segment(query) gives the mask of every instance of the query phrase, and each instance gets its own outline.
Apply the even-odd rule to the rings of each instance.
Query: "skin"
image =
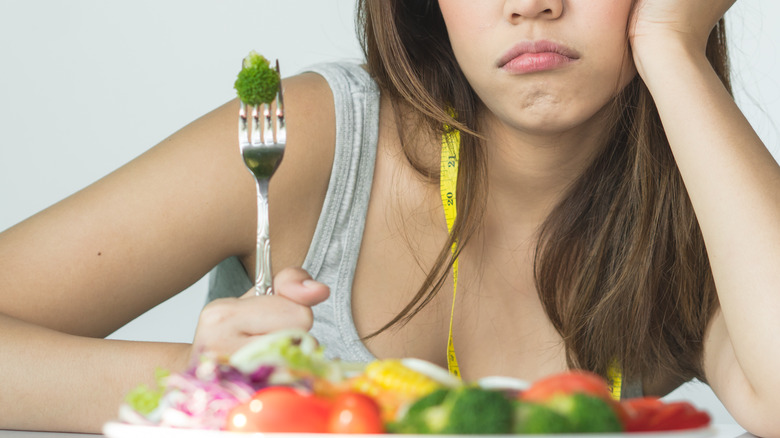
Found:
[[[704,56],[707,34],[715,21],[732,5],[733,1],[691,1],[683,7],[676,1],[639,1],[636,24],[631,28],[631,42],[638,71],[647,84],[658,106],[664,126],[698,218],[707,247],[722,310],[711,321],[705,346],[705,372],[713,389],[738,422],[749,431],[760,436],[779,436],[780,426],[775,412],[780,384],[775,365],[780,361],[780,351],[774,335],[780,330],[780,274],[775,266],[780,257],[780,232],[775,225],[780,218],[780,169],[708,65]],[[696,106],[679,102],[700,102]]]
[[[598,144],[601,108],[632,75],[640,74],[654,96],[704,234],[722,308],[708,327],[705,350],[705,372],[714,390],[741,425],[757,435],[777,436],[780,421],[773,413],[780,401],[780,382],[774,369],[780,356],[773,334],[780,332],[780,274],[775,267],[780,259],[780,170],[722,86],[703,56],[708,31],[735,0],[639,0],[629,24],[630,0],[440,0],[440,4],[458,61],[485,105],[482,117],[488,137],[490,190],[484,227],[462,256],[454,338],[465,379],[498,373],[532,379],[566,368],[560,340],[543,313],[533,286],[531,259],[535,231],[568,182],[582,170]],[[115,173],[0,235],[0,388],[0,428],[95,431],[115,414],[121,395],[141,381],[148,381],[156,366],[183,369],[193,355],[205,349],[228,354],[253,337],[281,327],[311,327],[311,306],[327,298],[328,289],[300,269],[320,212],[330,172],[335,134],[332,94],[321,77],[304,74],[284,82],[289,138],[285,159],[271,183],[270,200],[276,296],[218,300],[204,308],[192,346],[97,340],[193,282],[224,257],[238,255],[251,272],[255,222],[253,182],[235,155],[235,101],[227,104],[187,127]],[[401,155],[396,123],[389,101],[382,99],[375,179],[353,289],[353,312],[359,334],[368,335],[398,312],[414,292],[447,236],[437,188],[421,180]],[[417,356],[443,365],[452,284],[445,284],[442,293],[409,324],[373,338],[367,346],[378,357]],[[556,71],[509,78],[495,67],[495,60],[517,41],[539,37],[572,46],[582,55],[578,62]],[[644,382],[647,393],[664,394],[676,382]],[[438,150],[437,138],[420,139],[422,152]],[[112,195],[121,187],[127,194],[120,203]],[[191,172],[207,175],[192,185]],[[43,254],[44,242],[58,241]],[[49,410],[39,414],[43,401]]]
[[[2,358],[0,377],[0,428],[98,432],[105,421],[114,418],[124,394],[141,382],[151,383],[155,367],[184,370],[193,354],[205,349],[226,351],[248,341],[250,337],[283,327],[311,327],[310,307],[329,295],[326,285],[303,282],[310,277],[299,269],[277,270],[277,296],[221,300],[204,308],[193,345],[107,341],[100,339],[197,280],[221,259],[232,254],[243,256],[254,252],[256,218],[254,183],[235,152],[235,121],[239,106],[234,100],[192,123],[137,159],[98,182],[0,234],[0,354]],[[297,240],[310,240],[315,226],[329,176],[333,150],[334,123],[332,95],[326,83],[316,75],[304,75],[285,82],[289,137],[286,157],[272,185],[272,197],[293,197],[301,202],[284,206],[277,200],[272,216],[286,215],[291,228],[276,227],[275,235],[281,243],[273,254],[283,266],[300,266],[305,249]],[[309,180],[301,181],[287,168],[306,170]],[[204,176],[193,182],[192,172]],[[322,190],[302,190],[308,185]]]

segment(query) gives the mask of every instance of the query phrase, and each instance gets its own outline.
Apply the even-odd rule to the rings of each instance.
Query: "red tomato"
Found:
[[[329,421],[328,432],[340,434],[375,434],[384,433],[384,427],[382,419],[381,410],[377,402],[369,396],[355,392],[345,392],[336,397],[333,403]]]
[[[279,386],[265,388],[256,392],[250,400],[235,407],[228,416],[226,430],[230,431],[251,432],[282,433],[326,433],[331,409],[329,401],[310,394],[304,394],[292,388]]]
[[[614,401],[612,397],[606,380],[595,374],[587,371],[575,370],[552,375],[536,381],[526,391],[522,392],[520,396],[522,400],[532,402],[540,403],[545,401],[557,394],[565,394],[582,393],[601,398],[611,403]]]

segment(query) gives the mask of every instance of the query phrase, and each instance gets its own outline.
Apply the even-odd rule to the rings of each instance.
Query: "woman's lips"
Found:
[[[516,45],[509,50],[501,57],[497,63],[498,67],[507,72],[513,74],[524,74],[555,69],[569,64],[579,59],[581,55],[572,49],[549,41],[540,40],[524,42]]]

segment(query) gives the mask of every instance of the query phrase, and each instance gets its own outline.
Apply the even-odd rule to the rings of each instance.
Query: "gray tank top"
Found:
[[[325,302],[313,307],[314,323],[311,332],[325,348],[326,356],[347,361],[367,362],[375,359],[358,336],[351,310],[351,290],[364,228],[375,163],[378,134],[379,106],[379,89],[367,72],[357,64],[334,63],[315,66],[307,70],[321,75],[327,80],[333,92],[336,118],[336,140],[333,167],[322,211],[308,252],[302,267],[316,279],[330,286],[331,295]],[[208,301],[222,297],[236,297],[242,295],[252,287],[252,283],[238,257],[231,257],[221,263],[210,272]],[[620,398],[639,397],[643,395],[640,376],[624,376]]]
[[[351,305],[351,291],[357,259],[362,239],[374,170],[378,132],[379,108],[379,89],[367,72],[357,64],[334,63],[315,66],[307,70],[325,77],[331,88],[334,98],[336,121],[336,139],[333,167],[322,211],[308,252],[302,267],[316,279],[330,287],[331,295],[325,302],[313,307],[314,323],[311,332],[325,348],[327,356],[344,360],[365,362],[375,359],[358,336],[352,316]],[[252,287],[252,283],[238,257],[231,257],[221,263],[210,272],[208,301],[222,297],[236,297],[242,295]]]

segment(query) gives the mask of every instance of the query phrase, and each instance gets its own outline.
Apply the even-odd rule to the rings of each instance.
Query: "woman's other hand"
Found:
[[[239,349],[253,338],[279,329],[298,328],[308,330],[312,328],[313,318],[311,307],[325,300],[330,295],[328,286],[313,280],[307,272],[299,268],[285,268],[274,277],[274,295],[266,295],[256,296],[253,288],[241,297],[218,299],[208,304],[201,313],[191,352],[191,359],[205,352],[228,355]]]
[[[703,55],[705,50],[709,35],[714,27],[736,0],[637,0],[634,11],[629,24],[629,38],[635,61],[641,73],[641,67],[647,56],[663,55],[663,48],[671,44],[680,44],[693,53],[697,51]]]

